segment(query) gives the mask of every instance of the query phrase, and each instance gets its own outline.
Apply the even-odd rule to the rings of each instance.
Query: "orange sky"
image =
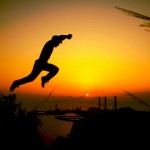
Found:
[[[54,95],[64,95],[79,96],[88,93],[92,96],[120,93],[124,89],[135,92],[144,91],[150,91],[150,47],[149,45],[150,33],[145,31],[138,25],[144,21],[130,16],[128,16],[113,7],[116,6],[131,10],[150,16],[150,11],[148,6],[150,6],[150,1],[136,0],[129,1],[129,0],[116,1],[112,0],[105,0],[99,1],[95,0],[87,1],[83,0],[77,1],[58,0],[54,1],[43,0],[28,0],[24,2],[18,0],[12,1],[7,1],[7,4],[4,0],[1,2],[2,9],[0,10],[1,20],[0,36],[1,46],[0,56],[1,64],[0,85],[1,91],[9,92],[9,88],[13,81],[26,76],[31,72],[34,62],[38,57],[46,41],[50,40],[53,35],[66,34],[72,33],[73,37],[71,40],[65,40],[59,47],[55,48],[49,62],[59,67],[60,70],[56,76],[43,88],[41,86],[41,76],[46,74],[46,72],[42,72],[37,79],[30,83],[21,86],[15,90],[15,93],[33,93],[46,94],[55,88]]]

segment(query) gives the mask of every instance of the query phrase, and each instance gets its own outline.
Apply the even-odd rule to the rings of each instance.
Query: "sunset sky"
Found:
[[[53,35],[68,34],[72,33],[73,37],[71,40],[64,40],[62,44],[59,47],[55,48],[48,62],[60,67],[57,75],[48,82],[43,89],[41,86],[41,76],[48,74],[44,70],[33,82],[25,84],[15,89],[14,93],[19,94],[23,93],[30,94],[47,94],[55,88],[54,95],[77,96],[87,95],[92,96],[115,94],[121,93],[123,89],[128,91],[139,92],[150,92],[150,32],[145,31],[144,28],[138,27],[144,21],[128,15],[114,8],[116,6],[137,12],[150,17],[150,0],[0,0],[0,17],[1,18],[0,25],[0,44],[1,48],[0,53],[1,66],[0,81],[0,91],[3,92],[10,93],[9,88],[14,80],[27,76],[31,71],[35,61],[39,56],[44,45]]]

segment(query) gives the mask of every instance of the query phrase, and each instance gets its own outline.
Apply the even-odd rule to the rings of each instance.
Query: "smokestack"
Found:
[[[100,106],[101,105],[100,102],[100,97],[97,98],[99,98],[98,102],[98,106],[99,110],[101,109]]]
[[[106,110],[107,104],[107,99],[105,95],[104,100],[104,110]]]
[[[118,97],[114,96],[114,110],[117,110],[117,98]]]

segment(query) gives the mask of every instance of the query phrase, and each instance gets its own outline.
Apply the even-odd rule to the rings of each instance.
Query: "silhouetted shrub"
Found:
[[[40,118],[34,113],[32,112],[28,112],[24,109],[22,107],[22,103],[17,101],[16,96],[15,94],[11,94],[7,96],[0,94],[0,149],[2,150],[11,149],[9,148],[17,150],[19,149],[24,150],[30,150],[28,149],[35,150],[42,150],[46,149],[46,147],[40,135],[38,128],[42,125],[41,122]]]

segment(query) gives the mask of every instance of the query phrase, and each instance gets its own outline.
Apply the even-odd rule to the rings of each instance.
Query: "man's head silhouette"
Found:
[[[59,38],[61,37],[56,35],[52,37],[52,42],[53,42],[55,47],[59,46],[60,42],[61,44],[63,39],[61,38]]]

